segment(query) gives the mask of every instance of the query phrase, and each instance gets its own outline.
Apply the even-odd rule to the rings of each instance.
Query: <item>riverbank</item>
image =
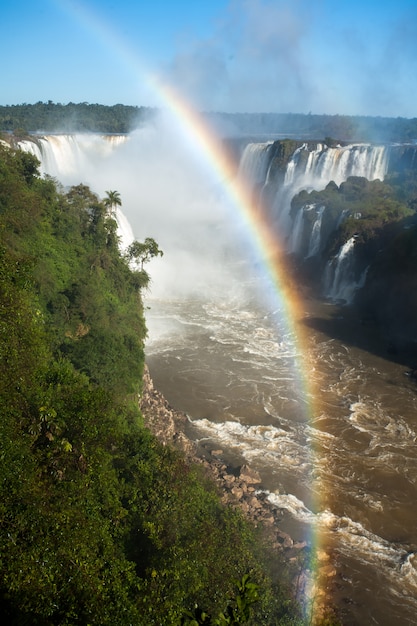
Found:
[[[290,579],[295,598],[305,606],[314,606],[314,623],[319,623],[323,616],[334,612],[329,608],[331,604],[331,583],[336,572],[330,562],[329,556],[324,553],[312,554],[312,547],[305,541],[296,541],[279,527],[284,513],[269,501],[266,493],[262,491],[262,481],[258,472],[246,464],[233,468],[222,460],[223,450],[212,450],[210,454],[200,448],[186,436],[185,432],[188,419],[187,415],[171,407],[161,392],[155,388],[147,366],[145,366],[142,393],[140,397],[140,408],[144,418],[145,424],[163,445],[170,446],[184,454],[189,462],[202,465],[207,476],[217,484],[223,503],[227,506],[237,507],[260,531],[267,543],[270,551],[271,561],[275,560],[283,564]],[[312,572],[311,563],[316,561],[318,564]]]

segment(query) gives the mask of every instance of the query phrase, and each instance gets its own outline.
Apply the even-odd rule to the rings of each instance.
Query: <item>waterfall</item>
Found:
[[[300,157],[301,151],[307,149],[307,144],[303,144],[303,145],[297,148],[292,156],[288,162],[285,173],[284,182],[284,187],[290,187],[294,182],[295,175]]]
[[[128,135],[107,135],[81,134],[36,136],[28,140],[22,140],[18,144],[21,149],[35,155],[41,163],[40,172],[57,178],[64,184],[76,184],[81,181],[74,182],[73,178],[83,171],[87,172],[91,171],[93,163],[100,159],[105,159],[111,156],[117,148],[125,143],[128,139]]]
[[[349,211],[348,209],[343,209],[340,215],[336,225],[336,230],[338,229],[348,216],[350,212]]]
[[[293,230],[290,237],[290,241],[288,247],[288,252],[295,253],[299,252],[302,243],[302,239],[304,224],[304,212],[315,206],[313,205],[308,205],[308,206],[301,208],[297,213],[296,217],[294,221],[294,225]]]
[[[315,207],[316,218],[312,220],[311,205],[301,207],[295,214],[291,213],[291,200],[301,190],[322,190],[331,180],[339,185],[350,176],[362,176],[371,180],[385,177],[388,166],[389,147],[358,144],[330,148],[322,144],[300,143],[286,163],[274,157],[281,146],[276,141],[250,143],[244,148],[239,167],[239,175],[250,187],[255,196],[262,197],[274,228],[280,232],[280,237],[288,252],[301,253],[308,258],[319,254],[322,244],[322,221],[325,215],[323,207]],[[64,185],[88,184],[96,192],[103,195],[108,188],[132,188],[147,181],[148,160],[158,175],[151,180],[172,179],[173,159],[165,157],[151,132],[143,130],[128,136],[88,134],[34,136],[18,143],[22,149],[35,155],[41,162],[40,172],[57,178]],[[160,206],[172,205],[170,194],[164,192],[164,186],[158,185],[157,189],[141,198],[147,207],[138,220],[137,193],[130,194],[129,199],[123,197],[123,210],[137,219],[138,238],[152,233],[146,222],[151,214],[155,196],[162,195]],[[341,284],[346,281],[346,266],[353,253],[353,241],[350,248],[342,248],[332,267],[331,278],[326,285],[330,297],[341,297]],[[122,247],[126,248],[133,239],[131,227],[119,208],[116,215]],[[174,173],[179,205],[187,216],[190,202],[184,191],[183,174],[177,167]],[[142,156],[140,172],[136,167],[138,149]],[[191,182],[197,190],[202,187],[196,175]],[[168,147],[175,154],[180,148],[175,142]],[[187,190],[190,184],[190,177],[186,176]]]
[[[316,211],[316,218],[312,229],[307,257],[311,257],[316,255],[320,252],[321,236],[321,231],[322,217],[326,206],[320,206]]]
[[[73,185],[81,182],[90,185],[94,182],[94,170],[97,164],[107,159],[121,146],[128,140],[128,135],[110,135],[77,134],[73,135],[58,135],[36,136],[32,139],[20,141],[18,145],[23,150],[32,154],[38,158],[41,164],[39,169],[41,174],[45,174],[55,177],[64,185]],[[115,207],[115,217],[117,224],[121,250],[125,251],[134,240],[134,235],[129,222],[120,207]],[[78,179],[82,171],[85,180]]]
[[[231,277],[243,272],[242,264],[228,262],[235,254],[240,259],[248,249],[243,239],[246,234],[240,220],[230,218],[230,203],[223,191],[220,175],[198,153],[195,142],[179,140],[178,129],[161,119],[161,123],[138,128],[127,136],[78,135],[35,135],[20,144],[22,149],[35,154],[41,161],[40,171],[57,179],[65,187],[85,184],[102,199],[108,190],[118,190],[123,205],[115,214],[121,251],[127,248],[133,238],[142,241],[148,237],[153,238],[164,252],[164,257],[152,260],[152,297],[160,296],[166,298],[168,293],[175,297],[189,295],[203,297],[210,291],[222,294],[232,283]],[[234,281],[236,292],[242,290],[240,281]]]
[[[361,144],[342,147],[328,148],[318,144],[317,149],[310,152],[304,175],[300,177],[299,184],[303,188],[310,187],[319,190],[332,181],[339,185],[351,176],[359,176],[372,180],[379,179],[383,180],[386,174],[388,165],[388,150],[383,146],[374,146]]]
[[[271,155],[271,147],[273,146],[273,142],[269,142],[265,143],[249,143],[244,150],[240,162],[238,175],[240,180],[244,180],[247,185],[254,191],[258,188],[262,188],[266,181]]]
[[[307,258],[317,255],[320,251],[321,243],[321,231],[322,217],[325,210],[325,206],[318,207],[314,202],[303,206],[298,210],[294,219],[294,225],[288,241],[288,252],[296,254],[302,254],[307,249],[305,256]],[[312,219],[307,217],[310,212],[315,212],[316,217]],[[311,232],[308,240],[308,249],[307,246],[307,238],[306,233]]]
[[[313,147],[307,143],[299,145],[288,160],[285,168],[278,169],[273,158],[275,151],[274,141],[265,143],[251,143],[246,146],[240,162],[239,176],[250,185],[253,192],[260,193],[260,197],[268,199],[264,206],[269,213],[275,228],[279,231],[286,250],[290,253],[302,253],[307,258],[317,255],[321,248],[321,228],[325,207],[316,208],[317,216],[313,224],[308,212],[313,209],[313,205],[302,206],[294,215],[291,211],[291,202],[294,196],[302,190],[323,190],[331,180],[339,185],[351,176],[365,177],[369,180],[384,179],[387,172],[390,152],[386,146],[373,146],[369,144],[353,144],[346,146],[331,147],[318,143]],[[338,226],[346,216],[346,212],[342,212]],[[305,235],[311,231],[310,239],[307,244]]]
[[[272,203],[271,212],[280,231],[288,242],[288,246],[294,242],[291,234],[295,227],[290,212],[292,198],[302,190],[323,190],[331,180],[339,185],[351,176],[365,177],[369,180],[384,179],[388,169],[389,151],[386,146],[373,146],[365,144],[350,145],[343,147],[329,148],[319,143],[313,150],[306,143],[295,150],[294,154],[287,164],[283,184],[277,187]]]
[[[244,148],[239,167],[239,177],[249,185],[256,194],[268,185],[269,210],[273,219],[281,233],[283,241],[287,240],[287,245],[293,247],[295,238],[290,236],[294,229],[293,220],[290,211],[292,198],[301,190],[322,190],[332,179],[338,186],[350,176],[362,176],[372,180],[378,178],[383,179],[387,173],[389,149],[384,146],[373,146],[366,144],[354,144],[343,147],[329,148],[319,142],[313,149],[307,142],[298,146],[281,173],[278,181],[273,158],[275,151],[275,142],[250,143]],[[59,179],[63,185],[83,183],[90,185],[97,180],[97,168],[102,169],[104,163],[125,147],[131,136],[127,135],[79,134],[37,136],[19,142],[20,148],[35,155],[41,162],[41,171]],[[82,173],[84,180],[74,179]]]
[[[360,287],[363,277],[358,281],[355,280],[354,267],[354,258],[355,236],[353,236],[341,247],[336,257],[328,262],[325,270],[324,283],[324,288],[325,296],[334,301],[343,301],[350,303],[356,290]]]
[[[118,235],[120,239],[119,244],[121,252],[125,252],[129,246],[135,239],[133,231],[130,224],[128,220],[120,208],[116,206],[115,211],[115,217],[118,227]]]

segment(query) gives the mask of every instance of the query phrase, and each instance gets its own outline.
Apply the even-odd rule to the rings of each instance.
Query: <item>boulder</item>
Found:
[[[241,467],[239,476],[241,480],[249,484],[257,484],[262,483],[260,473],[254,470],[245,464]]]

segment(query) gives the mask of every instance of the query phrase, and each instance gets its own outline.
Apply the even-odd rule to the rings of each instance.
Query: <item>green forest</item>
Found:
[[[99,104],[77,103],[60,104],[49,101],[44,103],[40,102],[33,104],[24,104],[5,106],[0,106],[0,131],[8,131],[17,134],[40,131],[41,132],[87,132],[114,133],[118,134],[127,133],[150,120],[155,113],[155,108],[132,106],[119,104],[108,106]]]
[[[144,341],[146,333],[142,296],[150,278],[142,265],[161,251],[153,240],[135,243],[126,256],[120,252],[112,205],[121,201],[116,191],[103,200],[83,184],[64,190],[52,179],[39,177],[39,162],[32,155],[0,145],[0,413],[0,614],[7,625],[132,625],[140,626],[186,624],[304,624],[283,582],[273,581],[266,551],[258,533],[236,510],[221,504],[217,488],[203,475],[201,467],[188,463],[181,454],[161,445],[144,426],[138,403],[144,364]],[[138,262],[133,270],[128,260],[133,256]]]
[[[277,133],[319,140],[324,137],[342,141],[415,142],[417,138],[417,119],[335,115],[280,113],[237,113],[205,112],[207,119],[214,121],[215,126],[220,121],[239,135],[254,135],[267,132],[271,135]],[[0,105],[0,131],[13,133],[18,136],[30,132],[80,132],[127,133],[153,119],[159,111],[155,107],[131,106],[119,104],[109,106],[84,102],[62,104],[49,101],[32,104]]]

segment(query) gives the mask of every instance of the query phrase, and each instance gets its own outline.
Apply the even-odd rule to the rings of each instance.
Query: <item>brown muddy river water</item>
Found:
[[[247,462],[261,473],[270,500],[285,511],[283,526],[295,539],[306,539],[316,546],[315,537],[330,556],[337,573],[331,582],[333,600],[342,612],[343,624],[415,624],[417,605],[417,385],[406,375],[407,367],[374,353],[373,329],[353,327],[344,316],[343,309],[307,301],[304,319],[297,322],[307,328],[306,354],[299,355],[293,338],[283,327],[279,310],[271,311],[259,306],[257,298],[216,301],[164,301],[150,298],[148,315],[149,339],[147,347],[148,363],[156,385],[172,405],[190,415],[189,435],[209,449],[222,449],[225,458],[232,463]],[[311,409],[294,366],[299,357],[309,365],[308,376],[312,378],[318,396]]]

